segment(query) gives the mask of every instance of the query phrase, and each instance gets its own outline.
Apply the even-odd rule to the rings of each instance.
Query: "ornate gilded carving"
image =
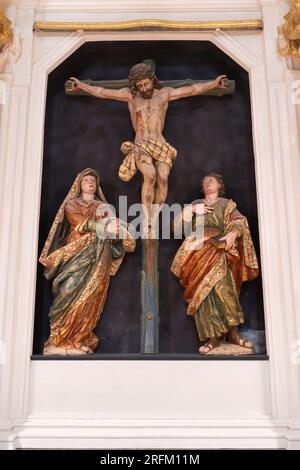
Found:
[[[263,28],[263,23],[261,19],[253,20],[236,20],[214,21],[176,21],[153,19],[143,19],[139,20],[135,20],[119,22],[55,22],[39,21],[34,23],[34,31],[51,31],[55,32],[70,31],[75,31],[80,30],[88,32],[107,31],[119,31],[134,30],[138,31],[143,30],[162,30],[203,31],[209,31],[218,29],[227,30],[258,30]]]
[[[20,36],[21,32],[19,28],[12,29],[11,25],[11,21],[6,17],[4,10],[0,8],[0,73],[3,73],[7,64],[11,63],[15,63],[18,59],[20,55],[21,51],[21,38]]]
[[[278,47],[279,53],[283,56],[290,56],[300,61],[300,0],[292,0],[291,8],[288,13],[284,16],[285,20],[284,25],[278,28],[279,38],[279,42]]]
[[[11,26],[11,22],[6,16],[3,9],[0,8],[0,52],[3,47],[11,42],[12,42],[13,36],[13,32]]]

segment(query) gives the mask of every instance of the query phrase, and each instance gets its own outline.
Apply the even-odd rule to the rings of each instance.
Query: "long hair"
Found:
[[[152,79],[154,88],[159,89],[163,88],[163,84],[159,82],[159,81],[153,69],[150,65],[144,63],[140,63],[135,65],[134,65],[130,70],[128,78],[129,80],[129,87],[133,96],[137,93],[136,84],[139,81],[148,78]]]
[[[216,179],[216,180],[220,185],[219,192],[218,190],[219,196],[224,196],[225,194],[225,186],[221,175],[215,172],[211,172],[203,177],[200,182],[201,189],[201,193],[204,194],[203,187],[203,183],[205,178],[208,177],[212,177]]]

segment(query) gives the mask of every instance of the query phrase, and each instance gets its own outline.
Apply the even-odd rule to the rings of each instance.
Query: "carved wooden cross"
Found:
[[[159,353],[159,284],[158,261],[158,240],[154,239],[142,239],[142,262],[141,285],[141,338],[140,345],[141,353],[151,354]],[[122,80],[108,80],[98,81],[84,80],[83,82],[93,86],[99,86],[110,89],[119,89],[129,87],[129,80],[126,78]],[[216,96],[233,95],[235,90],[235,81],[227,80],[226,89],[215,88],[202,94]],[[185,86],[191,86],[197,83],[206,82],[209,80],[196,80],[187,79],[183,80],[174,80],[160,81],[164,86],[168,87],[177,88]],[[81,90],[72,90],[71,80],[65,83],[65,90],[68,95],[87,95],[89,94]],[[152,60],[144,60],[143,62],[149,65],[155,70],[155,62]]]
[[[128,78],[120,80],[106,80],[98,81],[86,80],[82,80],[83,82],[93,86],[99,86],[110,89],[119,89],[129,87],[129,82]],[[185,86],[191,86],[197,83],[204,83],[210,80],[193,80],[188,78],[181,80],[164,80],[166,81],[159,80],[161,84],[167,87],[177,88]],[[203,93],[203,95],[218,96],[220,97],[226,95],[233,95],[235,91],[235,80],[228,80],[225,89],[221,89],[215,88],[207,92]],[[67,80],[65,84],[65,88],[66,94],[71,95],[87,95],[89,94],[81,90],[78,91],[72,90],[71,81]],[[156,67],[155,61],[151,59],[141,61],[149,65],[153,68],[154,72]]]

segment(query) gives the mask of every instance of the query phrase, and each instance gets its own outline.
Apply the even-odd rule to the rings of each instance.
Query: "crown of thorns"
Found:
[[[131,83],[135,83],[139,81],[147,78],[151,78],[155,77],[155,73],[152,68],[149,65],[142,63],[133,66],[130,70],[128,78]]]

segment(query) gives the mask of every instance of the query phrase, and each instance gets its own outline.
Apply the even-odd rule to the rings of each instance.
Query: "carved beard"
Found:
[[[151,99],[154,91],[154,86],[153,88],[145,92],[140,91],[141,96],[145,99]]]

